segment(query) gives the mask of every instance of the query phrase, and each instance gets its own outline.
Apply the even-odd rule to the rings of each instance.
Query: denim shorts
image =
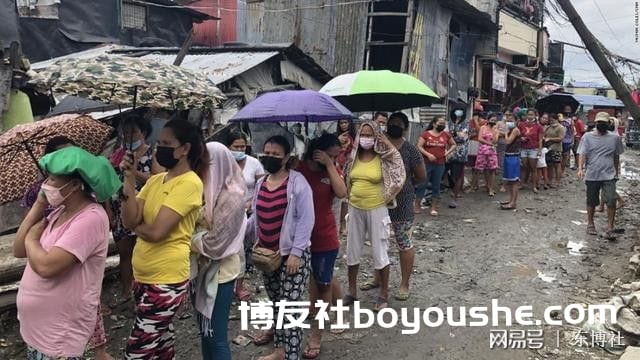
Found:
[[[338,255],[339,249],[334,250],[321,252],[311,252],[311,262],[312,274],[315,280],[318,284],[327,286],[331,284],[333,276],[335,263]]]
[[[572,144],[570,143],[562,143],[562,153],[565,154],[571,151],[572,149]]]
[[[536,159],[538,158],[538,149],[521,149],[521,158]]]

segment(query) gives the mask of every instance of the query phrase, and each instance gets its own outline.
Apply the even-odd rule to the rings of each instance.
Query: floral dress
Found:
[[[112,200],[112,209],[113,211],[115,224],[112,230],[114,240],[117,241],[126,237],[130,237],[135,236],[135,233],[125,228],[122,223],[121,218],[121,201],[116,194]],[[153,152],[153,149],[150,145],[147,150],[138,160],[137,171],[144,173],[151,173]],[[140,191],[145,184],[137,181],[135,190]],[[122,182],[124,180],[124,176],[117,167],[116,170]],[[118,151],[122,151],[125,149],[121,149]]]
[[[494,146],[481,143],[479,146],[476,162],[475,169],[478,170],[494,170],[498,168],[498,159],[496,149]],[[482,135],[482,139],[487,142],[492,142],[494,135],[492,131],[484,131]]]

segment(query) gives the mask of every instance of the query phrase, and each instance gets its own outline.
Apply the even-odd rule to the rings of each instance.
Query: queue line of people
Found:
[[[379,289],[372,308],[378,311],[388,307],[389,287],[389,242],[394,239],[400,251],[401,284],[394,298],[402,302],[410,298],[410,280],[415,254],[412,242],[413,221],[428,187],[431,191],[431,216],[437,216],[441,180],[448,175],[453,192],[450,207],[456,207],[464,185],[464,170],[473,155],[476,176],[484,172],[489,197],[495,196],[495,175],[499,167],[510,199],[501,203],[501,209],[515,209],[520,184],[531,178],[535,192],[539,186],[538,167],[543,147],[550,149],[544,158],[548,163],[561,164],[565,148],[574,149],[574,143],[565,146],[566,128],[554,114],[545,130],[545,116],[538,121],[533,110],[517,123],[510,112],[500,122],[495,115],[466,122],[464,109],[453,109],[450,121],[436,116],[414,146],[404,140],[410,124],[404,113],[377,114],[376,121],[364,122],[356,131],[352,120],[339,121],[337,134],[324,134],[310,142],[301,162],[294,159],[290,142],[283,136],[270,137],[264,144],[257,159],[247,155],[248,136],[233,132],[225,145],[204,142],[198,129],[186,121],[172,120],[165,125],[154,150],[143,142],[148,133],[144,123],[132,120],[127,143],[118,156],[111,156],[119,173],[103,158],[94,156],[73,145],[51,151],[40,162],[49,175],[40,186],[39,195],[19,230],[14,253],[29,260],[21,285],[18,303],[21,331],[29,347],[29,359],[44,359],[48,357],[79,358],[88,342],[100,326],[100,292],[109,226],[123,232],[120,240],[135,236],[131,256],[131,282],[127,286],[127,263],[121,268],[124,300],[130,289],[137,314],[124,353],[124,359],[175,359],[175,338],[173,322],[179,307],[191,297],[201,336],[203,358],[231,359],[226,326],[233,296],[246,301],[252,296],[243,286],[244,271],[249,268],[254,248],[266,249],[279,257],[276,269],[261,272],[270,301],[302,301],[308,288],[310,299],[334,303],[342,298],[348,306],[358,299],[358,290]],[[301,328],[266,330],[253,339],[258,346],[274,342],[275,350],[261,360],[315,359],[320,355],[322,335],[319,324],[314,323],[305,347]],[[43,318],[46,326],[60,330],[60,324],[73,324],[54,338],[40,336],[34,308],[49,300],[41,294],[53,288],[78,289],[79,297],[59,297],[61,311],[51,311]],[[347,238],[348,289],[344,295],[332,272],[339,252],[343,220]],[[357,286],[364,241],[372,242],[374,280]],[[76,231],[55,231],[58,226],[76,226],[84,238],[92,241],[79,243]],[[76,315],[62,321],[67,306],[82,308]],[[606,204],[611,206],[611,190],[602,184]],[[470,155],[471,141],[477,141],[476,154]],[[589,206],[593,205],[595,186],[589,193]],[[118,219],[110,221],[108,213],[119,214]],[[553,177],[557,180],[558,167],[554,164]],[[47,207],[52,214],[43,221]],[[579,137],[573,126],[571,138]],[[578,146],[579,155],[587,151]]]

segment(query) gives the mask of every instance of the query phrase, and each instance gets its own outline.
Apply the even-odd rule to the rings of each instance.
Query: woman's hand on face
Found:
[[[378,142],[381,142],[388,146],[393,147],[393,145],[385,134],[381,133],[379,133],[376,138]]]
[[[287,265],[286,270],[288,275],[293,275],[298,272],[300,265],[300,258],[294,255],[290,254],[287,261]]]
[[[313,154],[313,161],[317,162],[327,167],[331,166],[333,163],[333,161],[329,155],[325,152],[320,150],[316,150]]]

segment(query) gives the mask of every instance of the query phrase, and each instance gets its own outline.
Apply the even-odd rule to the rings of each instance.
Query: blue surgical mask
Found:
[[[141,140],[139,140],[129,144],[128,148],[133,151],[137,150],[141,145],[142,147],[143,141]]]
[[[236,161],[238,161],[238,162],[243,160],[246,159],[247,155],[245,152],[239,151],[231,151]]]
[[[462,117],[463,115],[463,111],[458,109],[459,110],[455,110],[454,112],[454,115],[457,117]]]

